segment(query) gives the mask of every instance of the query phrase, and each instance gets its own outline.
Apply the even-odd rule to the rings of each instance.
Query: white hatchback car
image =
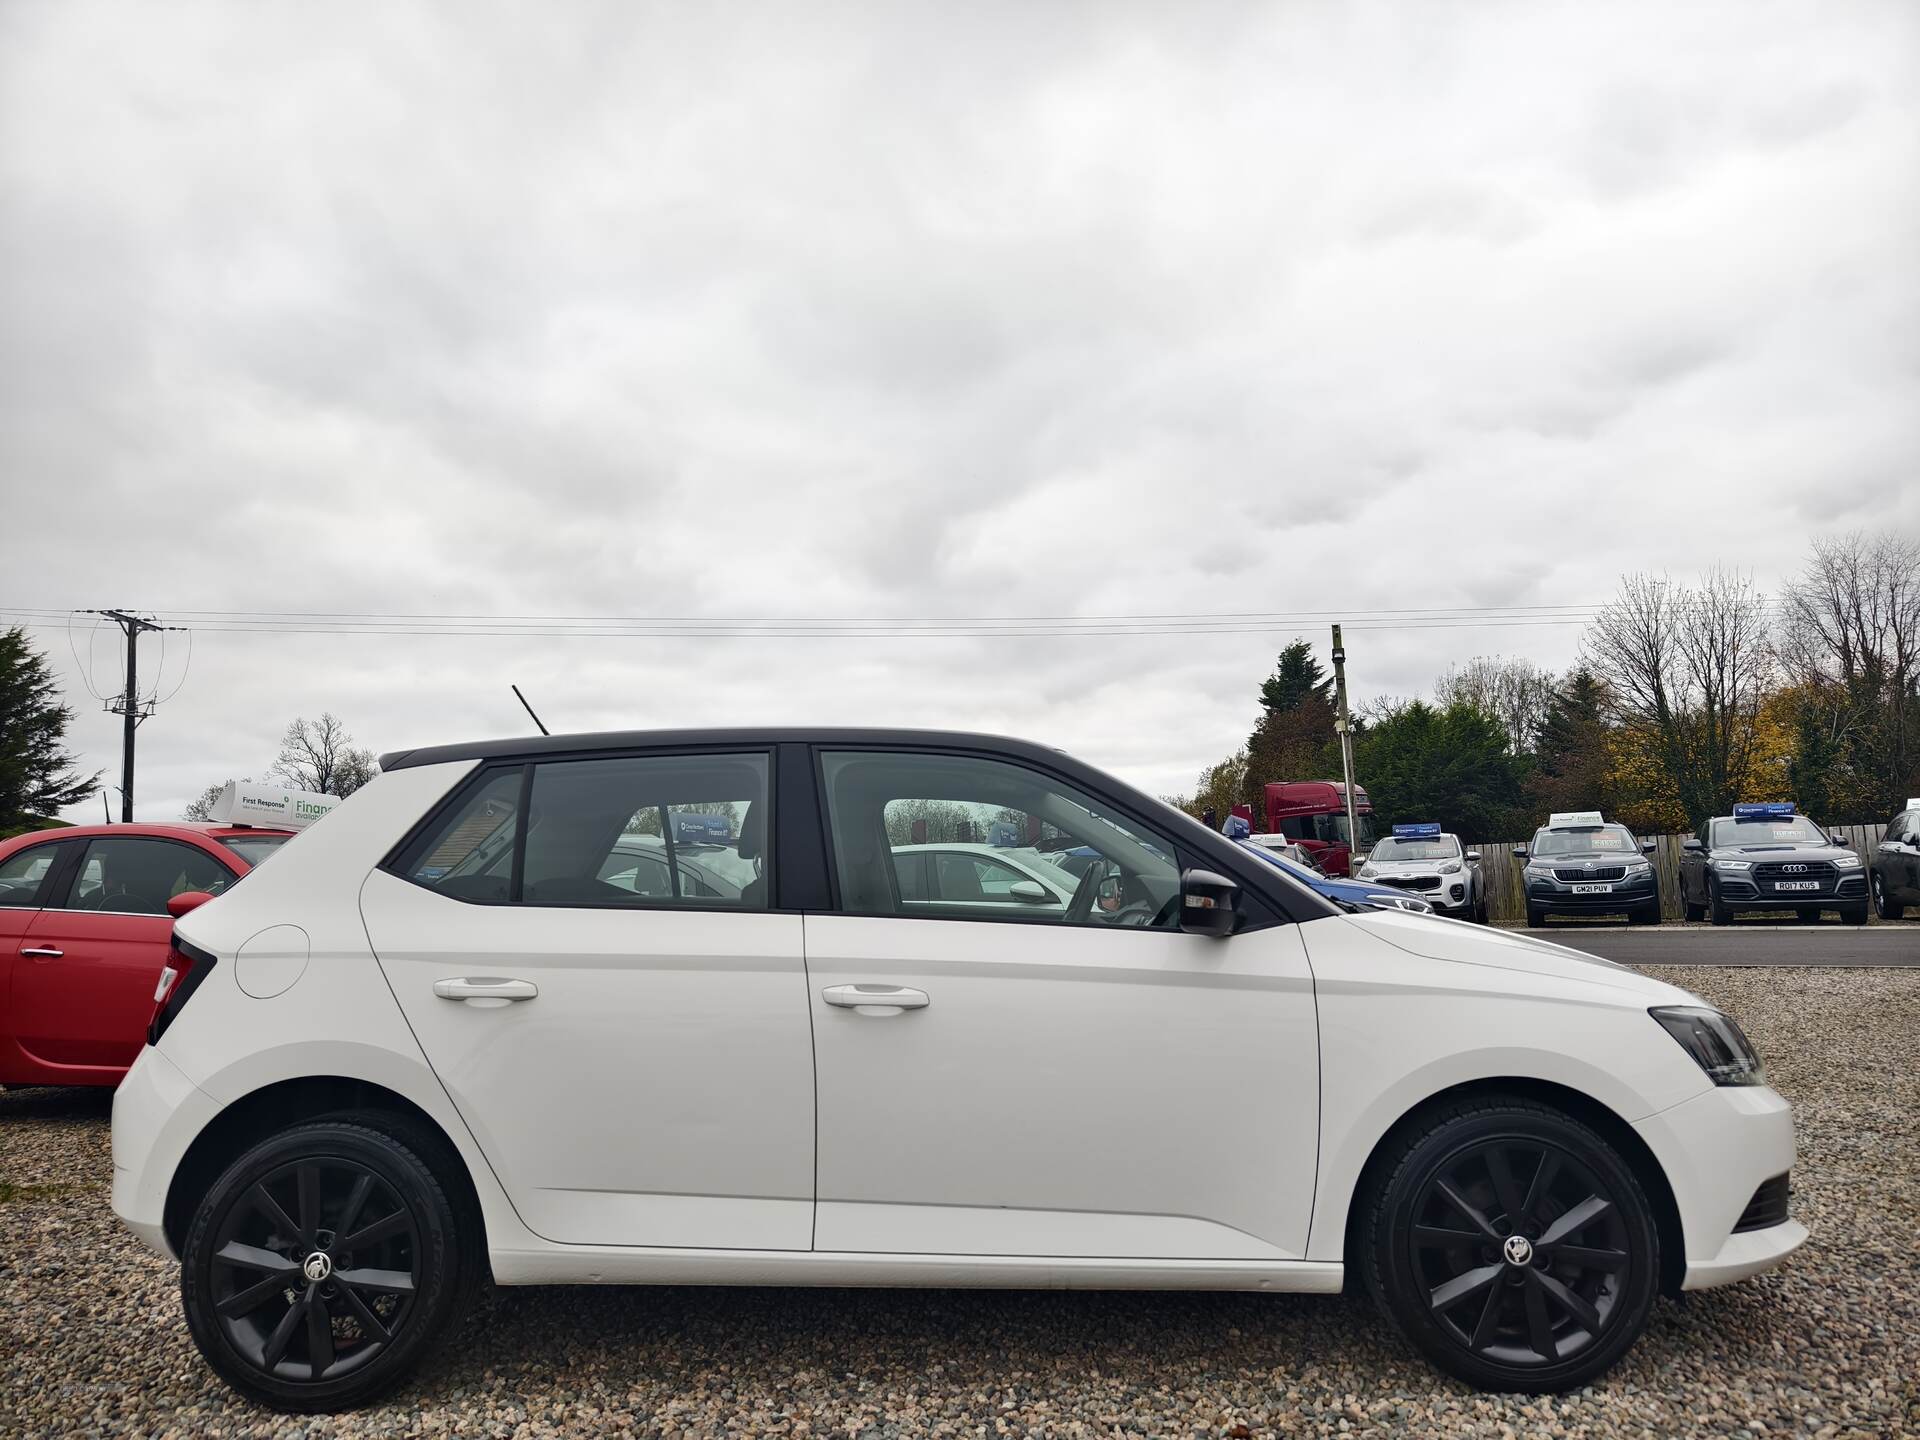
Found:
[[[479,1283],[666,1283],[1191,1288],[1329,1292],[1362,1282],[1405,1335],[1438,1364],[1479,1386],[1541,1392],[1585,1383],[1613,1363],[1641,1331],[1657,1291],[1721,1285],[1776,1265],[1807,1237],[1786,1212],[1793,1123],[1736,1024],[1687,993],[1579,952],[1457,923],[1340,908],[1198,823],[1050,748],[984,736],[868,730],[565,735],[383,756],[383,774],[230,891],[181,919],[145,1051],[114,1097],[114,1208],[143,1239],[179,1259],[186,1323],[210,1364],[240,1391],[287,1410],[341,1409],[396,1384],[449,1332]],[[998,822],[1045,851],[1092,852],[1064,906],[1019,897],[903,898],[898,853],[966,843]],[[720,845],[678,844],[692,817],[720,815]]]

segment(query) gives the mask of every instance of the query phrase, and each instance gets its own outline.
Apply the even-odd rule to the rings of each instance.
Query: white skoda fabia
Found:
[[[114,1098],[114,1208],[143,1239],[180,1260],[185,1319],[205,1357],[238,1390],[286,1410],[341,1409],[396,1384],[449,1332],[480,1282],[1133,1287],[1327,1292],[1362,1283],[1408,1340],[1446,1370],[1486,1388],[1534,1392],[1584,1384],[1616,1361],[1643,1328],[1656,1292],[1733,1282],[1779,1263],[1807,1237],[1787,1210],[1792,1121],[1735,1022],[1685,992],[1573,951],[1456,922],[1335,906],[1206,828],[1053,749],[993,737],[912,732],[792,730],[606,734],[455,746],[385,756],[383,774],[240,884],[181,918],[147,1047]],[[1064,906],[996,886],[995,843],[1075,878]],[[902,873],[934,852],[957,857],[939,886]]]

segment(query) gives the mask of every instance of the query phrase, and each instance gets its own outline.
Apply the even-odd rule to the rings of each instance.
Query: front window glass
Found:
[[[1533,855],[1541,856],[1576,854],[1638,854],[1640,848],[1631,833],[1622,826],[1611,825],[1584,829],[1544,830],[1536,832],[1532,848]]]
[[[1021,918],[1090,925],[1173,928],[1177,922],[1179,872],[1171,843],[1109,813],[1089,797],[1019,765],[973,757],[871,752],[835,752],[823,757],[842,908],[858,914],[908,914],[942,918]]]
[[[64,908],[109,913],[166,915],[166,902],[176,895],[195,891],[218,895],[235,879],[232,874],[210,855],[194,846],[157,838],[117,837],[91,839]]]
[[[1346,813],[1342,811],[1331,815],[1321,815],[1314,817],[1318,833],[1316,837],[1327,843],[1347,843],[1349,839]],[[1360,839],[1358,848],[1365,849],[1372,844],[1376,833],[1372,816],[1367,813],[1360,813],[1357,817]]]
[[[1784,817],[1759,817],[1752,819],[1716,819],[1711,822],[1711,848],[1732,848],[1828,844],[1827,838],[1815,823],[1801,816]]]
[[[51,866],[58,849],[57,844],[42,844],[19,851],[0,863],[0,906],[30,906],[34,904],[38,889]]]
[[[1380,840],[1373,849],[1369,858],[1374,861],[1419,861],[1458,858],[1461,852],[1458,840],[1454,837],[1410,838],[1388,836]]]

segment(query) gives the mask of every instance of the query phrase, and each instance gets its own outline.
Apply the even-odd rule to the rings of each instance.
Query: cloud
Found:
[[[139,605],[159,610],[703,616],[1180,614],[1595,602],[1627,571],[1740,563],[1775,584],[1824,529],[1920,526],[1913,337],[1920,307],[1920,23],[1906,6],[1247,7],[862,5],[698,11],[581,3],[556,16],[520,7],[143,5],[15,4],[0,21],[0,605]],[[141,732],[143,814],[169,815],[211,781],[264,769],[287,718],[330,708],[376,749],[524,729],[510,679],[566,728],[759,720],[882,721],[1007,729],[1071,747],[1159,791],[1179,788],[1245,736],[1257,681],[1294,628],[1259,634],[854,641],[264,635],[204,619],[185,688]],[[1421,694],[1450,662],[1497,651],[1565,664],[1577,629],[1351,631],[1355,692]],[[114,720],[89,708],[75,730],[92,766],[115,767]],[[58,630],[39,633],[86,697]]]

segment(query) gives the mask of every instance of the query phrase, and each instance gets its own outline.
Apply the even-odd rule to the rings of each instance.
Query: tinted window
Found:
[[[535,766],[528,820],[521,899],[523,903],[567,905],[697,905],[703,907],[765,908],[769,903],[763,838],[767,819],[768,758],[762,753],[543,762]]]
[[[36,905],[38,889],[51,868],[60,846],[56,842],[36,845],[17,852],[0,863],[0,906],[12,907]]]
[[[1639,854],[1639,846],[1624,826],[1611,825],[1595,829],[1539,830],[1535,835],[1532,850],[1536,856],[1548,857],[1556,855],[1598,853],[1603,854]]]
[[[235,876],[209,854],[192,846],[159,838],[113,837],[90,839],[77,875],[61,908],[112,913],[166,915],[166,902],[175,895],[193,891],[220,894]]]
[[[977,757],[875,752],[832,752],[822,757],[842,909],[861,914],[911,914],[953,918],[1018,918],[1097,925],[1174,927],[1180,878],[1172,845],[1068,786],[1020,766]],[[994,848],[1033,850],[1058,871],[1063,889],[1071,875],[1073,900],[1064,906],[1050,889],[1044,901],[1012,894],[1013,884],[1031,877],[992,854]]]
[[[1801,816],[1745,819],[1718,818],[1711,821],[1712,847],[1762,847],[1776,845],[1824,845],[1829,842],[1816,824]]]
[[[413,882],[463,900],[499,903],[509,900],[516,835],[516,820],[523,775],[522,767],[514,767],[485,775],[460,802],[449,809],[431,831],[412,845],[400,871]]]

